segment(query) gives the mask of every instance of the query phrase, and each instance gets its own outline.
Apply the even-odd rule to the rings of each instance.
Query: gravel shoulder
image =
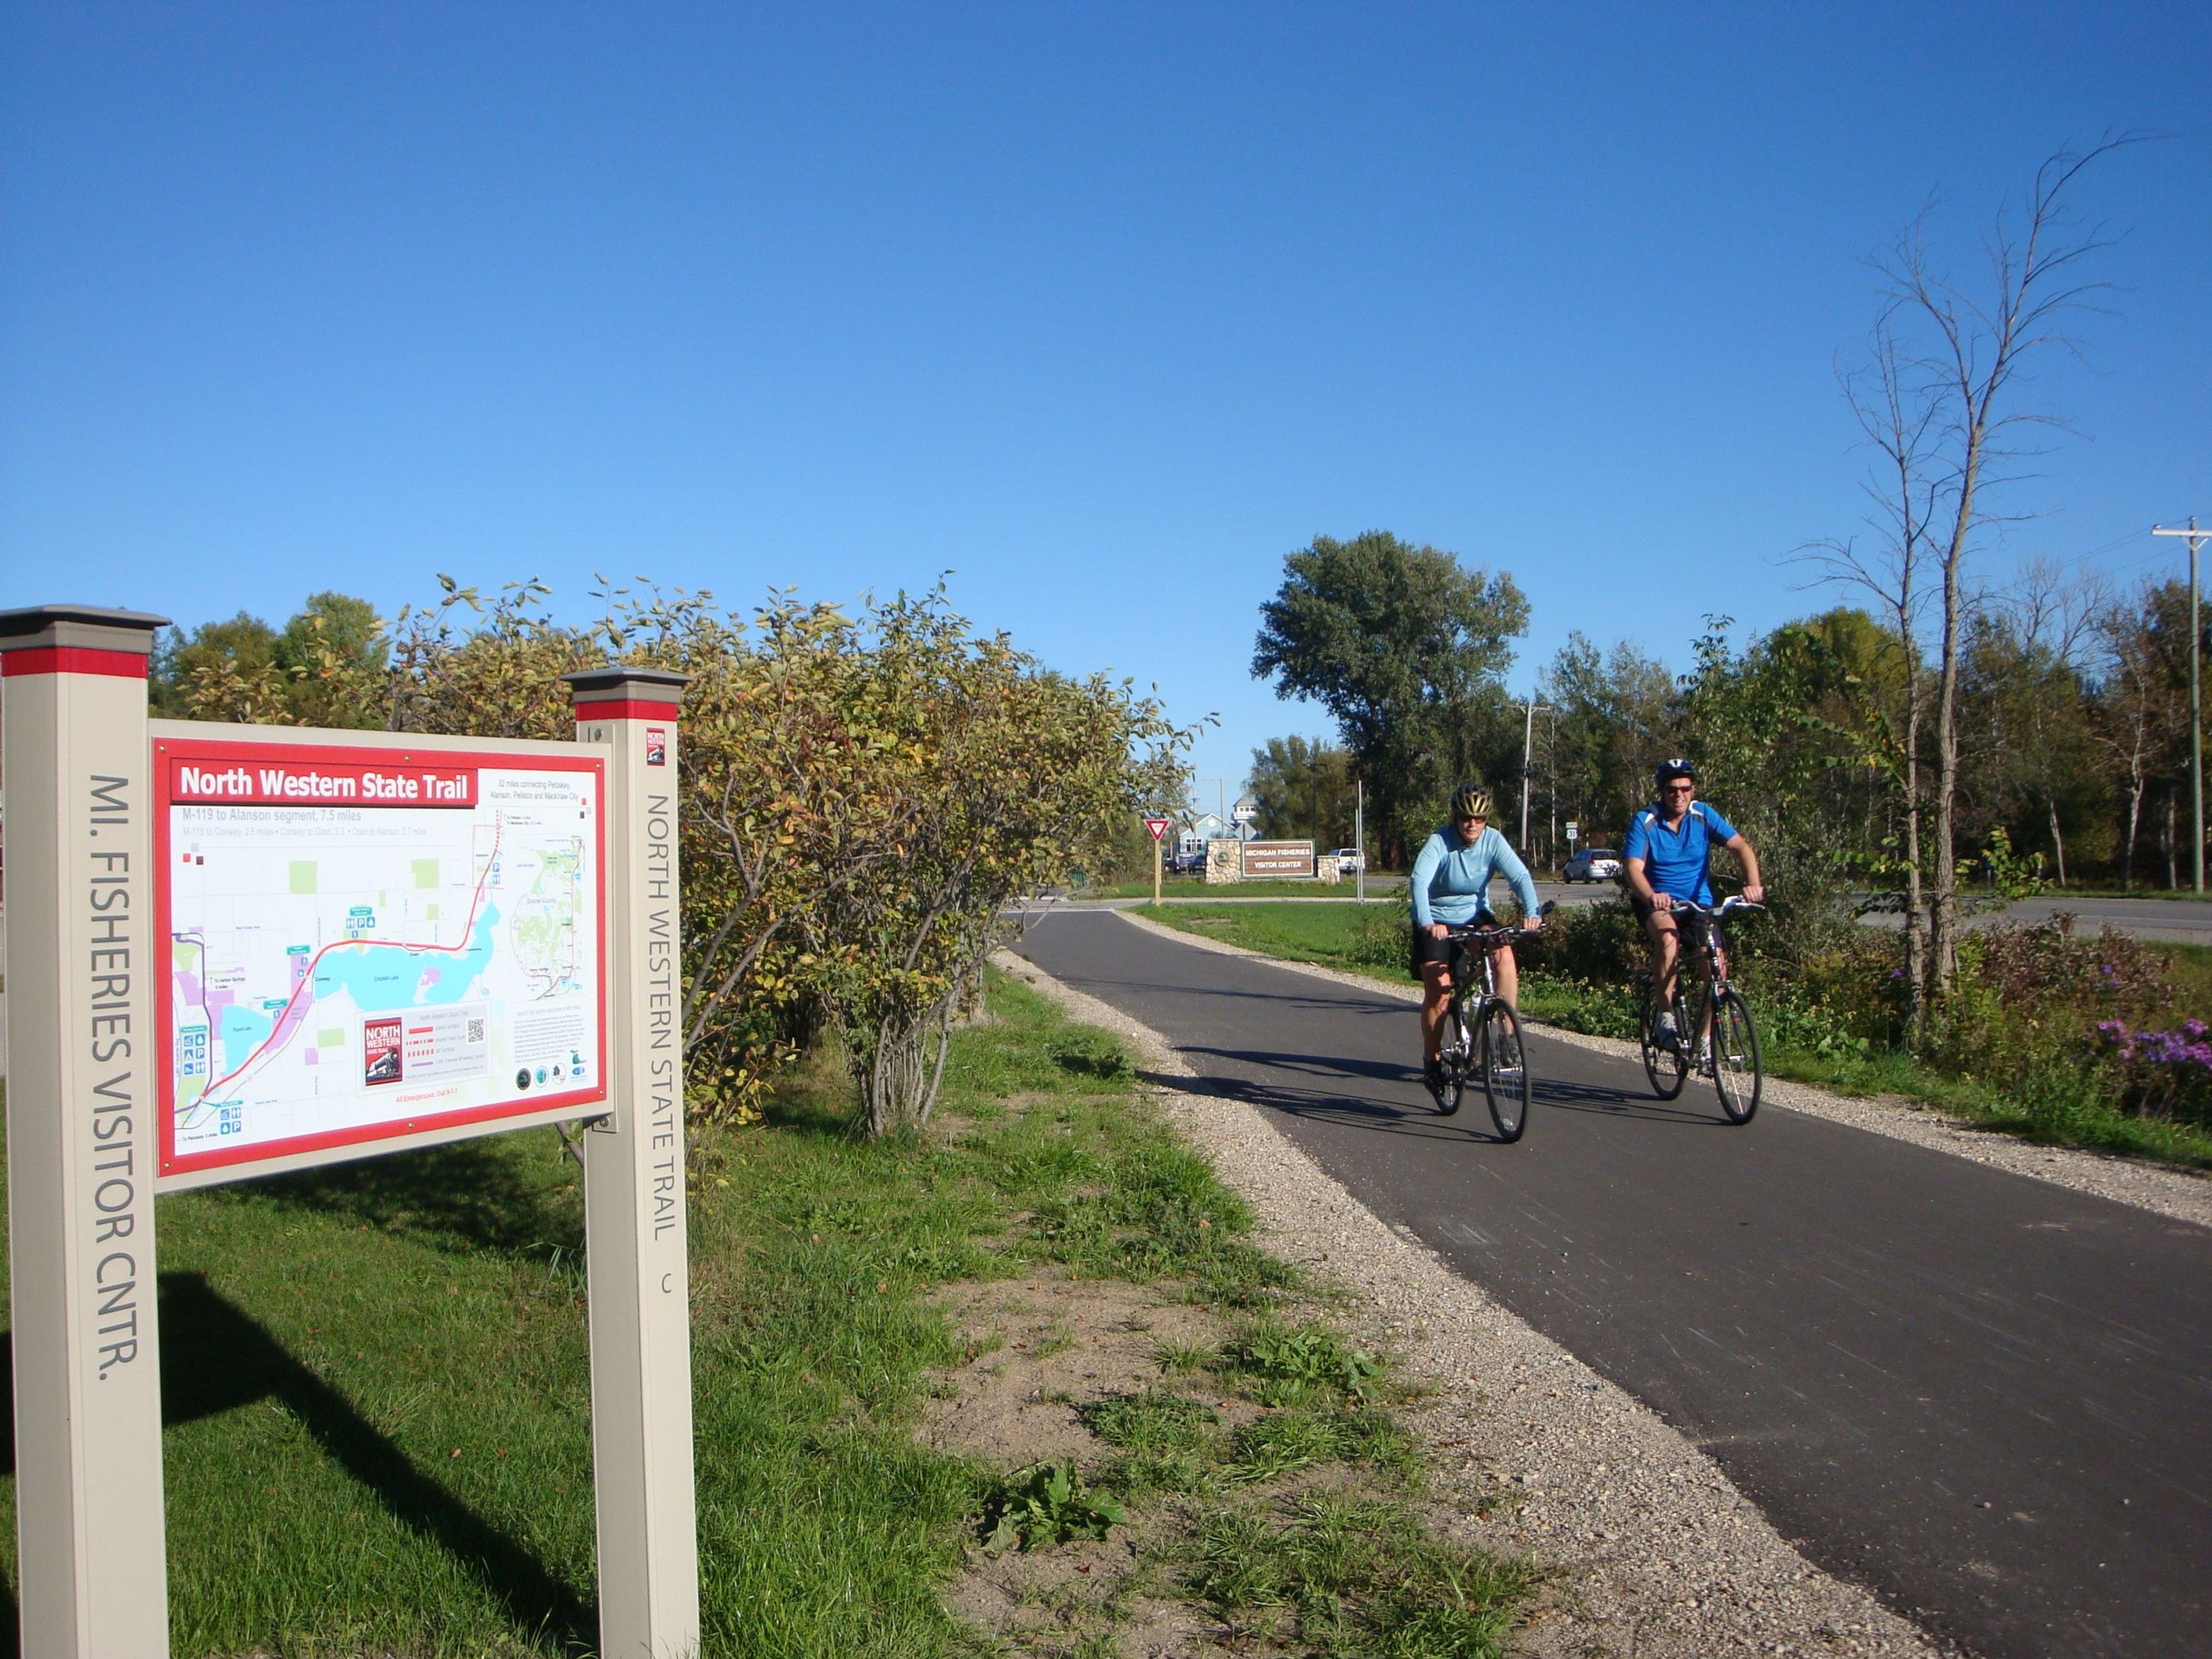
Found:
[[[1764,1106],[1802,1112],[2200,1226],[2212,1227],[2212,1177],[2086,1151],[2039,1146],[1976,1126],[1967,1120],[1895,1097],[1849,1097],[1798,1083],[1769,1078],[1762,1097]],[[1287,961],[1176,929],[1122,909],[1121,920],[1202,950],[1270,961],[1282,968],[1413,1003],[1419,1001],[1419,988],[1319,965]],[[1550,1038],[1633,1060],[1639,1052],[1633,1042],[1573,1032],[1532,1018],[1528,1023]]]
[[[1385,1225],[1248,1103],[1163,1088],[1162,1108],[1258,1212],[1267,1247],[1343,1288],[1351,1317],[1437,1390],[1413,1420],[1435,1447],[1449,1524],[1465,1539],[1494,1550],[1532,1555],[1561,1572],[1560,1590],[1515,1640],[1516,1651],[1548,1659],[1603,1655],[1668,1659],[1742,1654],[1927,1656],[1952,1653],[1858,1588],[1817,1569],[1782,1537],[1712,1461],[1651,1411],[1498,1304],[1417,1241]],[[1178,1052],[1149,1028],[1003,951],[997,965],[1052,996],[1074,1017],[1119,1034],[1157,1077],[1192,1075]],[[1395,988],[1328,970],[1310,970],[1371,990]]]

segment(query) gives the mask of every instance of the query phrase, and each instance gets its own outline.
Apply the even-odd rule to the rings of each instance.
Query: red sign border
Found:
[[[608,1051],[607,769],[605,757],[580,750],[573,756],[536,750],[519,752],[162,737],[152,740],[154,891],[156,951],[155,1006],[159,1112],[157,1175],[164,1178],[222,1168],[249,1176],[256,1164],[476,1124],[489,1125],[479,1133],[495,1133],[500,1120],[541,1115],[567,1106],[586,1107],[606,1102],[612,1061]],[[600,1080],[594,1088],[525,1097],[453,1111],[183,1156],[175,1152],[175,1037],[173,1006],[170,814],[172,805],[219,806],[238,803],[198,799],[172,803],[171,768],[180,761],[281,762],[333,765],[423,763],[451,767],[591,773],[597,779],[594,803],[598,842],[597,1013]],[[372,803],[364,811],[408,810]],[[280,803],[250,803],[269,808]]]

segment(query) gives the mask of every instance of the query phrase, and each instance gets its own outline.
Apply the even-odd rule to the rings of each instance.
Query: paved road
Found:
[[[1823,1565],[1869,1585],[1901,1611],[1989,1656],[2199,1656],[2212,1642],[2212,1232],[1770,1106],[1746,1129],[1727,1127],[1706,1089],[1657,1103],[1636,1064],[1542,1038],[1531,1042],[1537,1103],[1521,1144],[1494,1144],[1478,1097],[1450,1121],[1435,1116],[1411,1064],[1415,1026],[1407,1005],[1253,961],[1192,949],[1098,912],[1066,911],[1037,921],[1019,948],[1048,971],[1146,1022],[1179,1047],[1211,1090],[1255,1103],[1384,1219],[1408,1225],[1462,1273],[1666,1416],[1716,1456],[1783,1531]]]
[[[2075,915],[2078,931],[2092,935],[2106,925],[2141,938],[2197,945],[2212,945],[2212,901],[2063,896],[2021,901],[2002,911],[1968,918],[1968,926],[1985,925],[1997,919],[2039,923],[2062,911]],[[1302,884],[1285,883],[1280,898],[1177,896],[1164,901],[1170,903],[1261,903],[1294,900],[1313,902],[1352,902],[1350,892],[1309,890]],[[1537,884],[1540,895],[1570,907],[1595,903],[1618,893],[1613,884],[1566,884],[1540,880]],[[1103,902],[1112,908],[1133,908],[1151,902],[1148,898]],[[1869,916],[1869,925],[1898,925],[1894,917]],[[1398,878],[1398,892],[1402,892],[1403,878]],[[1370,902],[1377,891],[1370,884]]]

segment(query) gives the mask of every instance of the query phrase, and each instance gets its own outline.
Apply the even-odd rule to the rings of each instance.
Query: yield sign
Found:
[[[1145,820],[1146,825],[1152,839],[1157,842],[1162,841],[1170,821],[1164,817],[1149,817]]]

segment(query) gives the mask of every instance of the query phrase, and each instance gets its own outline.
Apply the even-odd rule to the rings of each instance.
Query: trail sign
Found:
[[[1148,817],[1144,821],[1153,842],[1157,843],[1163,840],[1170,821],[1164,817]]]
[[[307,1166],[409,1144],[593,1115],[607,1099],[605,757],[571,743],[474,751],[437,741],[395,745],[387,734],[326,733],[309,743],[289,728],[231,728],[212,739],[203,725],[153,723],[154,908],[169,969],[155,976],[156,1022],[171,1056],[160,1075],[159,1164],[162,1190]]]
[[[0,710],[9,815],[3,925],[16,975],[8,1000],[7,1158],[21,1651],[49,1659],[159,1659],[168,1651],[155,1193],[570,1118],[589,1120],[583,1138],[600,1652],[693,1659],[699,1640],[684,1157],[677,820],[681,674],[631,666],[570,674],[577,741],[569,744],[148,721],[146,684],[156,616],[52,605],[0,612]]]

